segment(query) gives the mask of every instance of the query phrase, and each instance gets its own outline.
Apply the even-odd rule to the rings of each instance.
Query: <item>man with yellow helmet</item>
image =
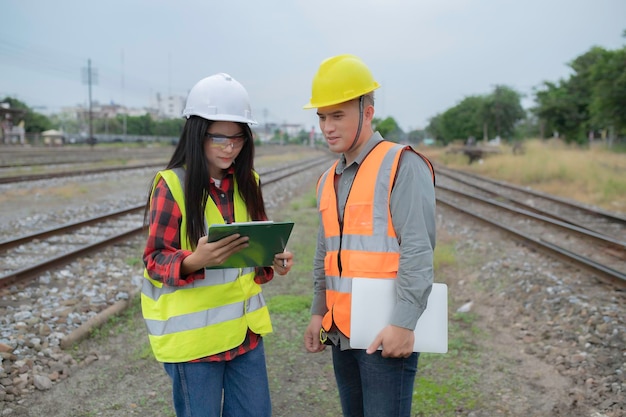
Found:
[[[368,67],[357,56],[347,54],[331,57],[322,62],[313,80],[311,97],[304,109],[316,108],[321,130],[331,151],[341,155],[339,160],[319,178],[317,189],[317,200],[320,222],[314,266],[314,296],[311,310],[312,316],[304,336],[305,348],[311,352],[318,352],[331,344],[334,369],[344,416],[410,416],[413,388],[419,353],[413,351],[415,325],[426,307],[433,280],[433,252],[435,245],[435,211],[434,172],[429,160],[409,147],[386,141],[372,127],[374,112],[374,91],[380,86],[374,79]],[[390,322],[376,337],[367,349],[352,349],[350,342],[351,288],[353,278],[395,279],[397,299]]]

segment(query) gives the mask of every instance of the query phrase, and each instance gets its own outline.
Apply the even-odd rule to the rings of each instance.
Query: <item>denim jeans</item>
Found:
[[[340,347],[332,346],[332,353],[334,370],[344,417],[410,417],[413,389],[417,368],[419,353],[414,353],[408,358],[383,358],[380,350],[368,355],[365,350],[357,349],[341,351]]]
[[[230,361],[189,363],[164,363],[164,368],[172,380],[174,408],[178,417],[239,417],[243,416],[260,417],[271,417],[271,405],[263,342],[261,339],[259,345],[253,350]]]

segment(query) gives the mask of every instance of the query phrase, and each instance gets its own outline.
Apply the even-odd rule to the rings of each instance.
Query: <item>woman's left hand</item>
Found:
[[[283,275],[287,274],[290,270],[293,263],[293,255],[290,251],[285,251],[275,255],[273,265],[272,265],[274,269],[279,275]]]

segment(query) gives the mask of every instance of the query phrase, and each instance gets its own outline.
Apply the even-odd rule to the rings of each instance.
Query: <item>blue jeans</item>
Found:
[[[346,350],[342,351],[338,346],[332,346],[332,353],[334,370],[344,417],[410,417],[413,389],[417,368],[419,353],[414,353],[408,358],[383,358],[380,350],[368,355],[365,350],[360,349]]]
[[[164,368],[172,380],[174,408],[178,417],[239,417],[243,416],[262,417],[271,417],[271,405],[263,342],[261,339],[259,345],[253,350],[230,361],[189,363],[164,363]]]

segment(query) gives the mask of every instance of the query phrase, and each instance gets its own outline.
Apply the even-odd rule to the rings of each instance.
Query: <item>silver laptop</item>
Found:
[[[351,332],[350,345],[356,349],[367,349],[376,336],[389,322],[396,300],[395,279],[352,278]],[[446,284],[440,283],[434,283],[428,299],[427,308],[417,322],[415,330],[415,341],[413,351],[417,352],[446,353],[448,349],[448,289]]]

